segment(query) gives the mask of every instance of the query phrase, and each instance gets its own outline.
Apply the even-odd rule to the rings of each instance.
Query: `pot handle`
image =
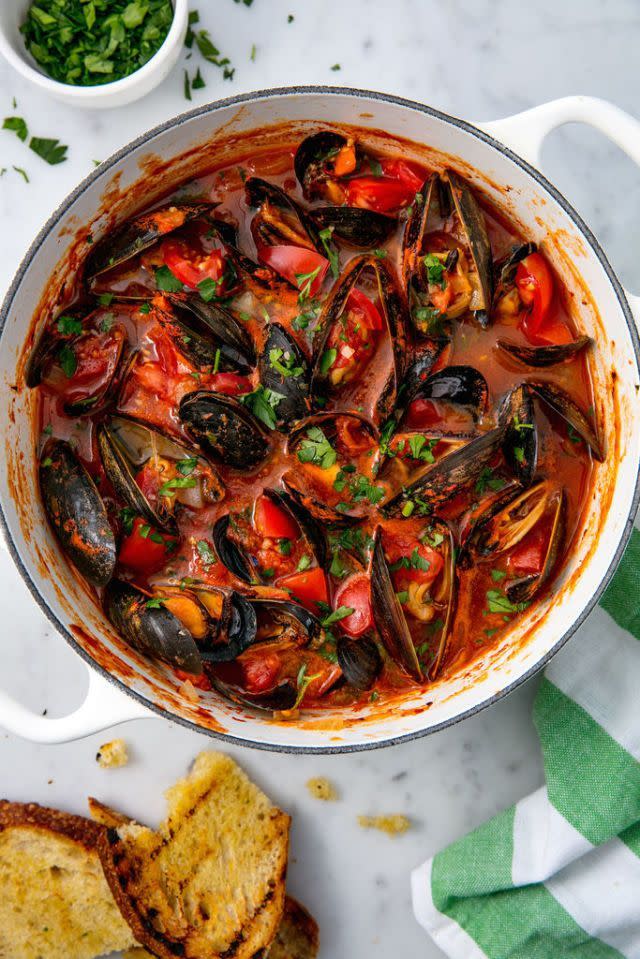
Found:
[[[640,121],[614,105],[602,99],[584,96],[569,96],[552,101],[503,119],[476,125],[493,137],[506,145],[536,168],[541,169],[541,150],[545,139],[552,130],[567,123],[580,122],[593,126],[615,143],[640,167]],[[625,294],[637,323],[640,328],[640,296],[625,290]]]
[[[109,682],[87,664],[89,679],[87,694],[83,702],[72,714],[59,718],[48,718],[33,712],[0,688],[0,726],[9,732],[31,741],[46,744],[61,743],[83,738],[96,732],[134,719],[155,718],[153,713],[117,687],[114,682]],[[9,553],[4,538],[0,534],[0,563],[5,556],[9,561]]]

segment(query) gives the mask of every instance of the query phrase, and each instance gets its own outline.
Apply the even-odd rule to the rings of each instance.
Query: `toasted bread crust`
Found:
[[[92,852],[96,850],[101,835],[104,831],[104,827],[86,818],[57,810],[34,803],[16,803],[5,800],[0,800],[0,831],[10,828],[29,826],[61,834],[83,846],[87,850]]]
[[[319,930],[316,921],[306,909],[294,897],[287,896],[285,902],[284,913],[274,941],[266,955],[266,959],[316,959],[319,947]]]

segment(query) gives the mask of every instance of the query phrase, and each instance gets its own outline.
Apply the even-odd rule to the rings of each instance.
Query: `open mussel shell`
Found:
[[[260,208],[265,204],[293,214],[300,227],[299,231],[291,228],[283,222],[279,222],[272,214],[268,220],[261,218],[260,214],[252,221],[251,230],[257,243],[262,242],[268,245],[287,244],[299,245],[302,234],[320,255],[326,256],[326,252],[315,225],[304,209],[283,189],[258,177],[249,177],[245,183],[245,194],[247,205]]]
[[[431,681],[436,679],[441,669],[446,653],[455,615],[456,601],[456,550],[452,532],[448,524],[434,517],[432,521],[432,528],[442,535],[443,570],[439,578],[436,600],[445,605],[445,611],[438,646],[428,671],[428,676]]]
[[[349,295],[365,271],[371,271],[375,277],[385,328],[383,334],[389,338],[392,356],[387,378],[376,401],[374,413],[374,422],[379,423],[387,419],[393,412],[404,371],[407,341],[407,326],[404,305],[394,279],[378,257],[366,254],[352,258],[332,288],[324,303],[317,325],[323,331],[314,349],[315,358],[311,378],[311,393],[313,398],[323,396],[328,384],[328,378],[322,367],[326,346],[334,324],[338,322],[345,308]]]
[[[237,687],[225,682],[215,675],[210,676],[213,688],[234,703],[261,711],[274,712],[287,711],[293,709],[297,701],[298,695],[297,685],[287,679],[278,685],[272,690],[260,695],[252,695]]]
[[[547,512],[553,497],[557,495],[548,481],[543,480],[524,490],[508,488],[495,497],[489,498],[486,507],[478,516],[465,542],[461,564],[467,567],[475,560],[495,557],[515,547],[540,522]]]
[[[397,219],[365,208],[344,206],[332,206],[313,209],[308,212],[308,217],[320,230],[330,228],[335,236],[354,247],[365,249],[381,246],[397,227]]]
[[[58,331],[57,324],[62,317],[70,317],[84,323],[91,312],[88,308],[76,305],[67,309],[63,309],[54,322],[43,329],[31,349],[25,368],[25,383],[27,387],[34,388],[41,383],[43,375],[53,358],[54,354],[63,343],[73,339],[72,335],[65,336]]]
[[[370,689],[378,676],[382,667],[382,658],[374,640],[366,636],[355,639],[350,637],[342,636],[338,638],[336,649],[338,663],[348,684],[356,689],[364,691]]]
[[[524,486],[530,486],[536,471],[538,454],[538,433],[535,421],[531,393],[526,385],[520,385],[511,390],[504,400],[500,413],[500,421],[504,429],[504,434],[502,447],[506,462],[519,482]]]
[[[420,345],[420,353],[405,371],[398,399],[399,404],[404,408],[414,399],[429,376],[433,367],[436,363],[447,346],[449,341],[444,338],[430,338],[422,341]]]
[[[265,597],[249,599],[258,619],[258,635],[261,642],[291,641],[300,647],[306,647],[312,642],[320,638],[322,634],[322,626],[320,620],[302,605],[293,601]]]
[[[434,401],[444,401],[469,408],[474,414],[482,412],[486,409],[488,400],[488,385],[483,375],[477,370],[470,366],[460,365],[445,367],[437,372],[430,375],[414,390],[413,397],[417,396]]]
[[[121,228],[109,233],[93,247],[85,262],[85,277],[90,279],[132,258],[150,247],[163,237],[179,229],[192,220],[212,210],[212,205],[207,203],[184,203],[165,206],[144,214],[128,222]]]
[[[241,372],[246,372],[256,364],[255,346],[249,333],[229,311],[214,301],[205,302],[198,294],[180,294],[164,293],[174,311],[184,326],[193,331],[195,321],[200,337],[213,337],[214,344],[213,351],[219,345],[222,361]]]
[[[494,270],[495,286],[494,301],[496,301],[514,285],[518,264],[524,259],[537,251],[537,245],[533,242],[529,242],[522,244],[514,245],[507,256],[495,264]]]
[[[327,543],[324,528],[318,524],[310,514],[300,506],[297,500],[292,497],[285,491],[265,488],[262,494],[268,497],[281,509],[290,514],[299,527],[303,538],[306,542],[306,551],[314,555],[320,566],[325,566],[327,554]]]
[[[297,344],[285,328],[277,323],[272,323],[268,326],[266,339],[259,361],[260,382],[263,386],[278,393],[281,398],[275,410],[276,428],[287,433],[294,423],[308,415],[310,411],[310,371],[306,358]]]
[[[546,553],[541,572],[537,575],[526,576],[511,582],[505,587],[505,592],[509,600],[514,603],[529,603],[550,577],[555,567],[561,552],[566,532],[566,498],[564,490],[557,490],[550,498],[550,506],[553,510],[553,515]]]
[[[298,507],[299,515],[308,514],[315,523],[324,526],[331,524],[340,527],[350,525],[362,518],[355,503],[353,511],[347,510],[341,511],[329,503],[322,490],[306,474],[303,461],[299,461],[296,469],[289,470],[282,476],[282,482],[288,495]],[[294,452],[306,435],[307,431],[316,427],[322,430],[329,442],[333,442],[337,429],[336,422],[338,418],[352,420],[357,427],[362,428],[377,442],[378,433],[374,425],[365,416],[355,413],[344,413],[324,412],[314,414],[295,425],[288,437],[288,452]]]
[[[416,499],[432,508],[436,507],[451,498],[474,481],[499,450],[503,435],[503,428],[499,427],[479,435],[425,469],[418,477],[387,501],[383,508],[385,514],[391,516],[400,514],[407,503]]]
[[[472,298],[470,308],[482,326],[488,325],[493,296],[493,270],[492,253],[484,215],[469,184],[453,170],[449,169],[443,174],[443,180],[448,184],[454,208],[465,236],[477,275],[478,286]]]
[[[253,605],[239,592],[233,591],[227,596],[223,609],[223,618],[215,642],[210,642],[200,649],[200,654],[203,662],[212,664],[232,661],[248,648],[255,642],[257,633],[257,617]]]
[[[305,138],[298,147],[294,159],[294,168],[296,176],[303,190],[304,196],[310,199],[321,194],[321,184],[332,175],[327,166],[332,156],[336,155],[340,149],[348,143],[343,135],[330,131],[325,130],[311,135]]]
[[[190,632],[175,615],[160,602],[151,598],[130,584],[121,580],[111,580],[105,592],[105,606],[108,618],[118,631],[131,646],[143,653],[194,675],[202,673],[202,662],[198,648]]]
[[[258,465],[266,456],[269,449],[269,443],[258,421],[242,403],[230,396],[200,390],[185,395],[180,402],[178,413],[180,420],[191,437],[197,442],[217,461],[237,469],[249,469]]]
[[[403,236],[402,247],[402,277],[405,288],[410,299],[413,282],[417,275],[419,258],[422,254],[422,249],[424,237],[430,230],[435,198],[438,191],[439,178],[437,173],[433,173],[425,180],[412,205],[411,213],[407,220]]]
[[[371,570],[371,597],[373,617],[378,632],[388,652],[394,661],[398,663],[415,679],[420,682],[423,678],[423,673],[403,610],[395,591],[384,552],[380,527],[375,533]]]
[[[259,581],[258,570],[256,564],[240,545],[228,536],[231,518],[228,514],[218,518],[213,527],[212,538],[218,557],[226,568],[241,580],[247,583],[253,583]]]
[[[595,427],[590,422],[585,414],[564,390],[552,383],[548,382],[528,381],[527,386],[552,409],[561,416],[587,445],[595,459],[599,462],[603,462],[605,458],[605,453]]]
[[[49,520],[66,554],[83,576],[95,586],[104,586],[112,577],[116,563],[116,548],[115,537],[109,522],[105,506],[94,482],[67,442],[57,440],[46,443],[39,465],[39,481],[44,506]]]
[[[516,343],[501,339],[497,341],[498,347],[527,367],[542,368],[549,367],[573,358],[594,342],[589,336],[583,335],[578,337],[574,341],[564,344],[546,345],[534,347]]]

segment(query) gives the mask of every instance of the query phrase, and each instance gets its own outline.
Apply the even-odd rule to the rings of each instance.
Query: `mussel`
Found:
[[[144,214],[128,222],[121,228],[109,233],[93,247],[85,263],[85,276],[90,279],[132,258],[150,247],[163,237],[179,229],[189,222],[212,210],[213,206],[207,203],[184,203],[169,205]]]
[[[178,294],[166,293],[166,297],[171,304],[178,330],[177,348],[198,368],[219,366],[220,370],[235,370],[247,373],[256,363],[255,345],[249,333],[229,311],[214,301],[206,302],[197,294]],[[219,360],[215,358],[219,350]]]
[[[563,490],[558,490],[550,498],[549,508],[551,515],[551,521],[543,564],[540,572],[523,576],[507,584],[505,591],[508,599],[514,603],[529,603],[550,577],[559,558],[565,537],[566,515],[566,497]]]
[[[97,433],[98,446],[105,473],[116,491],[129,507],[153,525],[170,533],[176,533],[175,507],[178,503],[200,509],[204,504],[217,502],[224,497],[224,487],[218,474],[205,459],[173,440],[135,420],[119,416],[99,425]],[[136,479],[142,470],[146,473],[145,493]]]
[[[420,351],[418,355],[405,371],[398,397],[399,404],[404,408],[415,397],[431,373],[432,369],[446,348],[449,341],[445,338],[429,338],[422,341],[420,345]]]
[[[355,638],[343,636],[338,638],[336,649],[337,658],[345,679],[349,685],[359,690],[369,690],[374,683],[382,667],[382,659],[375,641],[371,638],[366,636]]]
[[[256,467],[267,455],[269,443],[259,423],[247,407],[231,396],[201,390],[184,395],[179,406],[179,417],[190,436],[197,442],[216,460],[238,469]]]
[[[509,392],[504,401],[500,413],[500,418],[504,431],[502,449],[507,463],[517,479],[524,486],[529,486],[535,474],[538,454],[538,435],[534,414],[531,392],[526,385],[520,385]]]
[[[232,517],[227,514],[218,518],[213,528],[212,535],[213,541],[218,557],[226,568],[241,580],[247,583],[259,582],[258,569],[254,559],[233,539],[228,536]]]
[[[468,408],[475,415],[482,412],[486,409],[488,400],[488,386],[484,377],[480,372],[472,367],[460,365],[461,366],[448,366],[430,375],[415,387],[412,394],[412,399],[417,396],[435,401],[443,401]]]
[[[260,380],[263,387],[276,393],[281,397],[274,414],[277,429],[288,432],[293,424],[310,413],[309,391],[310,387],[310,373],[306,358],[297,344],[287,330],[279,323],[272,323],[268,326],[266,340],[260,358]]]
[[[561,344],[552,344],[533,347],[501,339],[497,341],[498,347],[527,367],[546,368],[571,359],[593,343],[592,338],[583,335],[570,342]]]
[[[443,321],[452,320],[470,311],[484,327],[488,324],[493,284],[491,249],[484,216],[469,184],[453,170],[446,170],[441,178],[433,173],[423,184],[407,224],[403,241],[403,277],[409,300],[410,312],[416,328],[421,334],[432,335]],[[451,204],[453,223],[445,229],[436,229],[435,201],[442,197],[444,189]],[[448,211],[441,210],[441,218],[447,219]]]
[[[422,668],[416,653],[415,646],[400,603],[395,591],[383,549],[381,532],[378,528],[375,538],[371,571],[371,597],[374,620],[379,634],[387,650],[394,660],[402,665],[415,680],[421,681],[423,677]]]
[[[269,691],[261,694],[252,694],[245,691],[238,685],[226,682],[216,675],[210,676],[213,687],[227,699],[237,704],[258,710],[272,713],[277,712],[285,712],[294,708],[298,699],[298,692],[296,684],[289,679],[285,679]]]
[[[518,312],[521,306],[517,290],[515,288],[515,281],[518,264],[524,259],[537,251],[537,244],[530,242],[513,246],[507,256],[494,265],[494,293],[493,298],[494,310],[507,313]]]
[[[485,507],[477,517],[466,539],[461,564],[468,567],[474,559],[498,556],[516,546],[538,523],[547,511],[553,492],[549,481],[543,480],[524,490],[519,490],[514,494],[513,487],[508,487],[498,495],[489,499]]]
[[[315,357],[311,382],[311,392],[315,401],[328,395],[329,405],[343,409],[348,405],[357,405],[349,401],[357,391],[363,366],[370,362],[376,351],[376,332],[369,317],[375,314],[382,322],[382,333],[388,340],[390,356],[383,361],[389,364],[384,384],[377,391],[373,417],[376,424],[384,421],[393,411],[404,370],[406,350],[406,320],[402,300],[391,275],[378,258],[364,254],[351,260],[325,300],[318,324],[323,331],[314,349]],[[382,315],[381,319],[375,304],[356,289],[356,285],[370,271],[375,279]]]
[[[342,149],[348,149],[349,145],[347,140],[343,135],[327,130],[323,130],[309,136],[304,139],[297,148],[294,160],[294,170],[306,198],[311,199],[317,198],[323,194],[323,187],[335,174],[335,161]],[[357,149],[354,145],[354,160],[357,160]]]
[[[209,637],[205,646],[199,650],[203,662],[212,664],[232,661],[248,648],[255,642],[257,633],[257,617],[253,605],[240,592],[233,591],[225,597],[222,613],[221,625],[215,637]],[[206,594],[200,590],[197,594],[201,601],[205,601]]]
[[[330,230],[332,234],[352,246],[358,248],[367,249],[381,246],[395,229],[397,224],[396,219],[381,213],[363,208],[348,206],[331,206],[315,208],[309,211],[308,216],[319,230]]]
[[[115,579],[110,582],[105,592],[105,606],[108,618],[122,636],[138,651],[195,675],[202,674],[202,661],[194,638],[179,618],[166,607],[160,598],[150,597],[129,583]]]
[[[603,462],[605,458],[605,453],[597,432],[596,427],[591,424],[587,416],[566,392],[552,382],[528,381],[527,388],[531,390],[552,409],[559,414],[587,445],[598,462]]]
[[[379,501],[385,493],[383,487],[376,487],[372,478],[359,474],[351,460],[375,448],[378,436],[376,429],[368,419],[359,413],[316,413],[298,423],[289,435],[288,450],[295,453],[299,462],[299,469],[287,471],[281,479],[286,490],[296,503],[319,524],[331,523],[340,526],[348,525],[358,520],[363,512],[358,503]]]
[[[67,442],[55,440],[46,443],[41,456],[39,468],[39,482],[46,513],[64,551],[84,577],[95,586],[104,586],[112,577],[116,562],[116,548],[115,537],[109,522],[105,506],[94,482]]]
[[[428,511],[451,498],[475,480],[481,472],[498,452],[503,436],[503,429],[498,427],[472,439],[463,446],[427,467],[412,483],[402,489],[384,504],[383,511],[386,515],[397,515],[407,511],[407,503],[417,503],[420,511]]]
[[[249,177],[245,183],[245,194],[247,205],[258,209],[251,222],[251,231],[259,256],[262,246],[290,245],[312,249],[324,256],[326,251],[315,224],[297,201],[281,188],[258,177]]]

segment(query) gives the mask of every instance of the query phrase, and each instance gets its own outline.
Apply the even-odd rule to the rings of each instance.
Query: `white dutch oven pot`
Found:
[[[562,124],[579,120],[599,128],[640,164],[640,123],[599,99],[568,97],[494,123],[473,126],[423,106],[394,97],[345,89],[302,88],[268,91],[230,99],[187,113],[148,133],[104,163],[77,188],[52,217],[29,250],[5,300],[0,320],[0,374],[3,385],[0,430],[6,444],[7,468],[0,479],[1,518],[9,550],[36,601],[66,639],[91,667],[88,697],[76,713],[53,721],[35,715],[0,691],[0,724],[14,733],[43,742],[67,741],[130,719],[162,715],[213,735],[256,747],[295,751],[344,751],[390,744],[429,733],[455,722],[502,697],[543,666],[584,620],[607,584],[626,544],[637,507],[640,431],[637,427],[639,368],[638,336],[633,316],[640,317],[640,299],[624,292],[593,235],[558,191],[537,170],[541,145],[549,131]],[[20,387],[26,334],[34,315],[44,316],[59,296],[64,276],[89,229],[95,236],[178,181],[241,149],[248,132],[260,128],[260,145],[278,144],[284,122],[301,139],[313,126],[346,123],[364,128],[373,144],[380,130],[408,141],[402,148],[434,165],[455,165],[546,250],[581,304],[580,325],[598,341],[593,359],[597,416],[608,446],[608,460],[599,470],[583,527],[562,577],[550,597],[530,611],[501,644],[464,672],[398,704],[388,712],[346,716],[329,712],[287,724],[244,711],[209,693],[196,704],[185,698],[170,671],[137,655],[115,636],[80,580],[61,555],[46,522],[37,492],[31,421],[33,395]],[[143,182],[145,194],[130,190]],[[418,144],[430,146],[426,156]]]

